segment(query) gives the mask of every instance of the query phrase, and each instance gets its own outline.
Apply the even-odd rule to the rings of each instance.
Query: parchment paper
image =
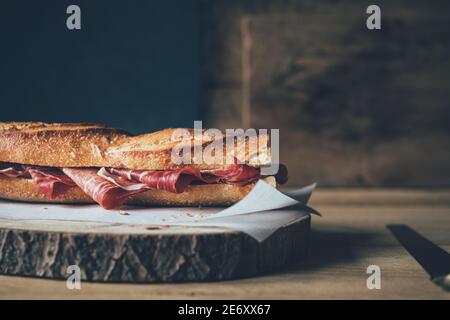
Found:
[[[251,192],[239,202],[227,208],[203,208],[181,207],[161,208],[127,207],[121,210],[106,210],[95,204],[91,205],[70,205],[38,203],[25,203],[0,200],[0,227],[2,219],[17,220],[49,220],[82,221],[129,224],[156,225],[171,225],[221,227],[241,231],[261,242],[268,237],[279,228],[317,211],[306,206],[306,205],[315,187],[315,184],[293,191],[282,193],[260,179]]]

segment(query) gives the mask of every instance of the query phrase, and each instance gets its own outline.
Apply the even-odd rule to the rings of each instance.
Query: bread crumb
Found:
[[[119,210],[119,214],[122,215],[129,215],[129,213],[128,212],[123,210]]]
[[[163,228],[163,226],[148,226],[144,228],[147,230],[158,230]]]

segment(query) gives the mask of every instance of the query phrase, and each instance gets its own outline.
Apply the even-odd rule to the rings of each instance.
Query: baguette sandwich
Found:
[[[256,156],[246,150],[238,150],[242,159],[234,163],[211,163],[195,161],[195,153],[189,156],[190,163],[174,164],[172,153],[174,147],[184,144],[188,149],[199,148],[203,151],[218,140],[212,136],[207,136],[196,142],[194,138],[181,140],[174,135],[176,129],[166,129],[152,133],[135,136],[122,130],[94,124],[50,124],[38,122],[9,122],[0,124],[0,198],[20,201],[66,203],[97,203],[105,209],[119,209],[123,204],[142,205],[208,206],[215,205],[229,205],[238,201],[251,191],[256,182],[261,179],[276,187],[277,183],[284,183],[287,178],[287,172],[284,166],[280,166],[277,174],[272,176],[261,175],[261,167],[271,165],[270,148]],[[255,143],[267,142],[267,137],[257,135]],[[251,142],[251,138],[246,138],[244,147]],[[230,157],[229,150],[224,148],[223,152]],[[190,133],[194,129],[183,129]]]

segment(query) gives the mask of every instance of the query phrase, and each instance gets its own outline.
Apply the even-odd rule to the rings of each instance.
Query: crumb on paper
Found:
[[[146,226],[145,229],[148,230],[158,230],[163,228],[165,226],[160,226],[157,225],[153,226]]]
[[[46,207],[43,208],[44,212],[45,211],[49,209]]]
[[[119,214],[122,215],[129,215],[129,213],[128,212],[123,210],[119,210]]]

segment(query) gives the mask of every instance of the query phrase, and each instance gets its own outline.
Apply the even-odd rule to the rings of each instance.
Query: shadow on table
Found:
[[[350,263],[358,259],[361,253],[369,246],[372,241],[381,235],[374,232],[365,232],[349,230],[341,230],[331,229],[333,230],[322,229],[318,230],[312,229],[311,231],[308,252],[306,257],[300,262],[287,269],[286,271],[314,270],[329,266],[336,264],[346,263]]]

